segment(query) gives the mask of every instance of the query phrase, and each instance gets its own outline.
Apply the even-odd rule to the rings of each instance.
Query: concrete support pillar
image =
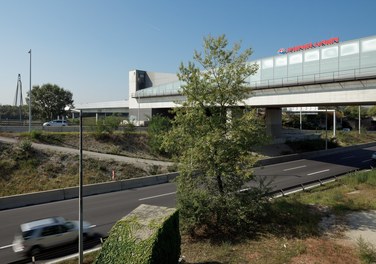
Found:
[[[282,109],[280,108],[266,108],[265,113],[265,117],[267,134],[273,138],[277,138],[281,137],[282,133]]]

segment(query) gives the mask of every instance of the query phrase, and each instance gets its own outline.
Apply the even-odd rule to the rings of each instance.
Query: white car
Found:
[[[48,126],[59,127],[68,126],[68,124],[66,120],[51,120],[53,121],[49,121],[44,123],[43,124],[44,127]]]
[[[35,256],[45,249],[71,243],[77,241],[79,236],[78,229],[79,231],[79,221],[68,221],[61,217],[52,217],[25,223],[20,225],[20,230],[15,236],[12,247],[14,252],[26,255]],[[92,236],[92,229],[94,226],[89,223],[84,221],[83,224],[83,233],[84,237]]]

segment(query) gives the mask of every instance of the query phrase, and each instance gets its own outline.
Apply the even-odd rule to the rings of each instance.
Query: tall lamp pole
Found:
[[[82,192],[83,186],[83,138],[82,133],[83,135],[82,122],[82,109],[80,109],[79,112],[80,116],[79,117],[80,122],[79,135],[80,133],[79,140],[79,264],[83,264],[83,194],[83,190]]]
[[[28,53],[30,54],[30,66],[29,79],[30,77],[29,82],[29,134],[31,131],[31,123],[32,119],[31,110],[31,96],[32,98],[31,93],[31,56],[32,58],[31,48]]]
[[[79,166],[79,191],[78,195],[79,201],[79,237],[78,241],[79,245],[78,247],[79,251],[79,259],[78,263],[81,264],[83,263],[83,135],[82,114],[82,108],[78,111],[77,110],[73,110],[68,106],[64,107],[65,111],[71,110],[73,113],[75,112],[79,112]]]

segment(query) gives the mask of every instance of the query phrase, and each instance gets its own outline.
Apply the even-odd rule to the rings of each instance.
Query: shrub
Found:
[[[34,130],[32,131],[31,131],[30,135],[31,139],[38,140],[40,140],[42,137],[42,132],[38,130]]]
[[[9,180],[10,179],[10,175],[17,166],[17,162],[11,159],[5,158],[4,159],[0,159],[0,171],[2,172],[1,174],[1,178],[5,180]]]
[[[376,263],[376,250],[373,246],[373,245],[367,242],[361,237],[360,237],[357,242],[358,245],[359,255],[362,262],[363,263],[367,264]]]
[[[31,141],[27,139],[25,139],[21,140],[18,144],[18,148],[24,153],[29,152],[32,148],[32,143]]]
[[[120,118],[115,116],[109,116],[102,119],[102,120],[98,122],[97,127],[97,133],[104,133],[113,134],[113,133],[119,126],[120,122]]]

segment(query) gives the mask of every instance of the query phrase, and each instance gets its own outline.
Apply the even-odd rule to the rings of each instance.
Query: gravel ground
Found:
[[[376,210],[365,212],[354,212],[347,215],[345,220],[346,222],[346,227],[345,236],[353,242],[357,244],[357,240],[361,237],[367,242],[375,246],[376,248]]]

